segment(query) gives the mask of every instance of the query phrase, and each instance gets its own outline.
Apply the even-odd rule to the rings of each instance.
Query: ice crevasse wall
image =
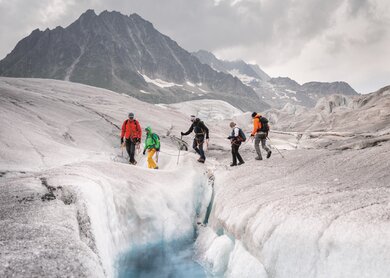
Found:
[[[130,169],[126,164],[115,170],[117,175],[122,178],[116,180],[109,174],[110,170],[103,164],[94,167],[91,173],[98,172],[100,177],[98,182],[91,179],[83,179],[83,187],[79,187],[79,192],[88,205],[88,214],[91,219],[91,224],[94,238],[101,261],[108,277],[115,277],[118,273],[118,258],[130,250],[139,247],[156,244],[163,242],[169,243],[174,241],[187,240],[193,238],[197,217],[204,217],[211,194],[211,190],[207,186],[207,176],[191,167],[186,167],[186,171],[181,170],[169,171],[159,171],[158,176],[151,170]],[[89,169],[83,169],[84,173]]]
[[[386,153],[378,148],[366,150],[366,156],[377,158],[368,162],[365,156],[355,156],[351,159],[352,152],[339,153],[337,156],[317,151],[310,155],[297,152],[294,157],[294,171],[286,173],[283,169],[288,169],[289,157],[283,162],[279,160],[276,168],[273,161],[263,165],[262,175],[263,179],[259,180],[259,174],[255,175],[251,166],[246,165],[238,171],[223,172],[216,170],[215,177],[213,207],[207,227],[202,228],[196,241],[197,259],[208,271],[217,277],[381,277],[390,277],[390,254],[389,193],[387,185],[380,182],[388,178],[385,169],[388,164],[383,162]],[[331,172],[326,172],[327,165],[337,165],[340,161],[345,165]],[[350,177],[346,173],[350,167],[356,170]],[[321,159],[322,163],[316,163],[317,159]],[[307,165],[309,159],[311,164]]]

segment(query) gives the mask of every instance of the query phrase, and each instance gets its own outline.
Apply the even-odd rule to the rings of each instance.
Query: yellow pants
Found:
[[[148,168],[154,169],[158,166],[157,165],[153,159],[153,155],[156,153],[156,149],[152,148],[154,149],[149,149],[148,152],[147,163],[148,161]]]

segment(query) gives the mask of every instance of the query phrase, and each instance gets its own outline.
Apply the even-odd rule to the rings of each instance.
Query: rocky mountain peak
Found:
[[[77,20],[67,27],[43,32],[35,31],[29,36],[19,42],[15,48],[4,60],[0,61],[0,75],[16,77],[34,77],[66,80],[109,89],[134,96],[142,100],[154,103],[168,103],[203,98],[222,99],[243,110],[261,110],[269,107],[266,103],[260,100],[253,89],[243,84],[240,80],[222,72],[215,71],[210,66],[203,64],[169,37],[160,33],[150,22],[135,14],[127,16],[117,12],[104,11],[98,15],[92,10],[86,10]]]

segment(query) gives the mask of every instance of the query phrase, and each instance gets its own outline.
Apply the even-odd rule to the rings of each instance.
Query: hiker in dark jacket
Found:
[[[142,133],[141,127],[139,123],[134,117],[134,113],[129,113],[128,115],[128,119],[123,122],[121,132],[121,145],[125,144],[124,143],[124,139],[125,139],[126,149],[128,153],[129,157],[129,163],[135,165],[137,162],[134,157],[135,155],[135,151],[136,147],[140,145]]]
[[[227,138],[231,140],[232,160],[232,164],[231,162],[230,166],[235,166],[240,165],[245,163],[240,154],[239,153],[239,146],[240,148],[242,142],[246,140],[245,139],[244,137],[243,139],[240,133],[240,128],[238,128],[234,122],[230,122],[230,128],[232,128],[232,132],[230,136]],[[238,163],[237,165],[237,158],[239,162]]]
[[[191,115],[191,120],[192,124],[187,132],[181,132],[181,136],[189,135],[193,130],[195,134],[195,137],[193,143],[193,148],[200,156],[200,157],[197,162],[204,163],[206,159],[203,148],[204,141],[209,139],[209,131],[205,124],[198,118],[197,118],[193,115]]]

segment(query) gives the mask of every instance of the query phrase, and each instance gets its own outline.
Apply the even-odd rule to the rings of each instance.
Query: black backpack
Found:
[[[246,137],[245,134],[241,128],[239,128],[239,136],[242,142],[245,142],[246,141]]]
[[[261,127],[262,126],[259,131],[262,132],[268,133],[270,129],[269,127],[268,120],[267,118],[261,116],[259,119],[261,123]]]

